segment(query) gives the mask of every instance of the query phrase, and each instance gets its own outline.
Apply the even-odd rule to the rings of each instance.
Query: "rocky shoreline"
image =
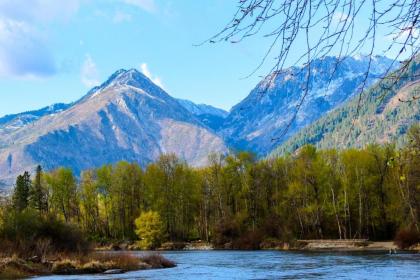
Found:
[[[176,267],[175,263],[156,253],[149,254],[139,257],[134,256],[128,253],[119,254],[115,254],[96,253],[96,254],[87,256],[63,257],[58,256],[54,258],[46,258],[32,257],[28,259],[19,258],[15,256],[0,258],[0,279],[13,279],[33,276],[52,275],[74,275],[97,274],[119,274],[129,271],[151,269],[158,269]]]
[[[279,242],[274,246],[270,246],[263,248],[266,249],[285,250],[296,251],[315,251],[322,252],[320,251],[329,252],[386,252],[395,253],[403,251],[412,252],[420,252],[420,244],[415,245],[408,248],[403,249],[399,248],[393,241],[371,241],[364,239],[345,239],[347,240],[326,239],[322,240],[317,239],[313,240],[297,240],[291,243],[285,242]]]
[[[356,239],[352,240],[297,240],[293,248],[291,248],[295,250],[312,251],[384,251],[393,253],[402,250],[392,241],[382,241],[378,242],[370,241],[363,239]],[[404,249],[404,251],[419,251],[420,247],[418,245],[411,248]]]
[[[213,250],[216,248],[210,243],[199,241],[194,241],[192,242],[167,242],[163,243],[160,247],[152,251],[170,251],[191,250],[191,251],[198,250]],[[98,246],[94,249],[97,251],[144,251],[134,242],[119,242],[121,243],[116,243]]]
[[[403,251],[420,252],[420,243],[405,249],[401,249],[392,241],[371,241],[364,239],[322,239],[324,240],[315,239],[313,240],[296,240],[291,242],[287,242],[276,240],[268,240],[261,242],[258,250],[269,250],[292,251],[323,251],[327,252],[358,251],[372,251],[370,252],[379,251],[394,252]],[[227,243],[220,246],[215,246],[210,243],[199,241],[194,242],[168,242],[164,243],[154,251],[180,251],[185,250],[189,251],[200,250],[204,251],[209,250],[246,250],[239,248],[233,248],[231,243]],[[102,251],[142,251],[137,245],[128,243],[120,243],[97,248],[97,250]]]

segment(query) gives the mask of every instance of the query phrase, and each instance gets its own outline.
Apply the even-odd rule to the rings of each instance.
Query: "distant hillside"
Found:
[[[303,96],[306,85],[307,68],[297,67],[292,67],[280,73],[276,73],[260,82],[243,101],[233,107],[222,128],[221,133],[229,145],[235,148],[243,150],[250,150],[262,156],[272,151],[279,143],[271,139],[280,137],[293,118],[296,108]],[[369,56],[360,56],[347,57],[340,61],[335,57],[327,57],[314,61],[311,67],[311,78],[309,82],[309,91],[296,118],[281,141],[285,141],[304,127],[315,121],[333,109],[349,100],[359,89],[365,79],[365,74],[370,68],[367,80],[367,86],[371,85],[391,67],[392,60],[381,56],[367,57]]]
[[[374,142],[401,141],[401,137],[412,124],[419,121],[419,99],[407,104],[398,100],[408,100],[420,87],[419,81],[404,77],[388,92],[378,85],[363,95],[362,106],[353,130],[347,139],[356,111],[358,96],[354,97],[363,82],[370,58],[365,56],[345,57],[335,70],[338,60],[334,57],[326,57],[313,62],[308,94],[296,119],[281,142],[275,141],[288,125],[303,94],[302,84],[305,80],[306,68],[292,67],[260,82],[250,94],[229,112],[211,106],[173,98],[136,69],[117,71],[101,85],[92,89],[80,99],[70,104],[57,104],[38,110],[0,117],[0,188],[11,185],[18,174],[26,170],[33,171],[36,165],[41,164],[47,171],[60,166],[71,167],[77,175],[82,170],[122,160],[133,161],[145,165],[165,153],[174,153],[193,166],[206,165],[210,153],[227,153],[228,149],[253,151],[259,156],[275,155],[293,151],[309,142],[321,148],[359,146]],[[391,65],[392,61],[386,57],[374,56],[367,80],[367,86],[374,84]],[[407,70],[406,76],[418,75],[418,61]]]
[[[37,120],[44,116],[53,114],[58,113],[69,108],[71,104],[58,103],[38,110],[29,111],[21,113],[7,115],[0,118],[0,133],[8,132],[9,133]]]
[[[420,122],[420,100],[414,98],[420,96],[420,59],[415,60],[417,61],[412,62],[396,83],[391,76],[384,81],[377,84],[363,94],[361,98],[359,115],[357,111],[359,97],[357,96],[341,107],[337,108],[327,115],[303,129],[271,153],[271,156],[292,152],[298,149],[305,144],[312,144],[320,148],[333,148],[362,147],[370,143],[384,143],[395,142],[400,145],[403,140],[403,137],[408,129],[414,124]],[[351,131],[352,123],[354,123],[354,127]],[[410,100],[412,102],[401,102]],[[396,73],[401,73],[399,69]]]
[[[225,119],[229,113],[222,109],[214,107],[210,105],[204,104],[197,104],[191,101],[182,99],[177,99],[178,102],[186,109],[201,121],[202,123],[216,131],[222,126]]]
[[[173,153],[193,166],[206,165],[209,153],[226,153],[227,149],[222,139],[203,123],[192,113],[181,105],[178,100],[172,97],[136,69],[117,71],[104,83],[88,92],[84,97],[68,106],[41,110],[2,118],[3,122],[0,126],[0,180],[8,186],[12,184],[17,175],[27,170],[32,172],[38,163],[48,171],[61,166],[70,167],[77,175],[82,170],[123,160],[139,163],[143,166],[155,160],[163,153]]]

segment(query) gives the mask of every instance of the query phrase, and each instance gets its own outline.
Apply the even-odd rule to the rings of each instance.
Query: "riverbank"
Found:
[[[289,243],[285,242],[278,242],[276,246],[268,246],[263,249],[287,250],[296,251],[323,251],[327,252],[360,251],[360,252],[367,251],[365,252],[372,251],[384,251],[394,253],[400,251],[405,251],[420,252],[420,244],[417,244],[408,248],[401,249],[392,241],[370,241],[366,239],[322,239],[324,240],[316,239],[312,240],[297,240],[293,242]]]
[[[191,242],[166,242],[161,244],[159,248],[158,248],[153,251],[171,251],[192,250],[190,251],[197,250],[203,250],[201,251],[212,250],[216,248],[210,243],[201,241],[193,241]],[[96,246],[95,250],[98,251],[142,251],[141,247],[135,242],[117,242],[119,243],[114,243],[100,246]]]
[[[370,241],[363,239],[355,239],[353,240],[297,240],[294,245],[292,249],[296,250],[317,251],[389,251],[393,252],[399,249],[397,245],[395,245],[393,241],[379,242]]]
[[[84,256],[65,256],[67,257],[58,256],[42,259],[35,256],[28,259],[23,259],[15,256],[2,258],[0,260],[0,279],[14,279],[34,276],[53,275],[73,275],[96,274],[104,273],[105,274],[114,274],[137,270],[156,269],[175,267],[175,263],[158,254],[149,254],[139,257],[137,257],[128,253],[118,254],[99,252]]]
[[[331,239],[297,240],[290,242],[286,242],[273,239],[269,239],[260,243],[259,248],[254,250],[268,250],[291,251],[325,251],[329,252],[352,251],[385,251],[390,252],[405,251],[420,252],[420,243],[411,247],[402,249],[397,246],[393,241],[370,241],[366,239]],[[229,250],[245,250],[240,248],[232,248],[231,243],[228,243],[221,246],[215,246],[210,243],[199,241],[193,242],[166,242],[154,251],[188,251]],[[119,243],[95,248],[99,251],[141,251],[135,243]]]

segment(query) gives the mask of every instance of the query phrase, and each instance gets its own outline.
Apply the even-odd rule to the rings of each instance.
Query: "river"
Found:
[[[161,253],[166,257],[176,262],[178,267],[169,269],[135,271],[117,275],[52,276],[35,278],[45,280],[78,279],[179,279],[183,280],[196,279],[202,280],[207,279],[382,279],[420,279],[420,254],[402,254],[390,255],[386,253],[315,253],[272,251],[174,251]],[[142,254],[140,251],[133,254]]]

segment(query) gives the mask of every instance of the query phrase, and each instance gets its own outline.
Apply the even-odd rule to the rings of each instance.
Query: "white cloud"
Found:
[[[0,76],[5,77],[30,78],[45,77],[56,73],[56,67],[54,59],[46,43],[40,34],[26,22],[9,19],[0,18]]]
[[[91,56],[88,54],[86,54],[84,63],[83,64],[81,68],[81,81],[86,87],[90,88],[96,86],[100,84],[99,79],[99,77],[97,67]]]
[[[49,32],[36,26],[40,23],[68,20],[79,9],[79,0],[68,0],[64,1],[50,0],[34,0],[30,1],[24,0],[0,0],[0,75],[4,77],[29,78],[45,77],[56,73],[56,63],[47,43],[46,37]]]
[[[411,29],[413,30],[408,29],[400,31],[401,32],[396,32],[379,37],[381,41],[380,41],[383,45],[388,48],[384,51],[384,54],[390,57],[398,57],[399,60],[403,60],[409,58],[413,54],[415,46],[420,42],[420,29],[416,28]]]
[[[396,35],[394,35],[394,39],[401,42],[402,43],[406,41],[409,36],[415,40],[419,39],[420,31],[420,29],[414,27],[411,29],[405,29]]]
[[[157,6],[155,2],[155,0],[122,0],[124,3],[135,6],[139,8],[148,12],[152,13],[156,12],[157,8]]]
[[[156,77],[152,79],[153,82],[162,89],[165,89],[160,77]]]
[[[30,2],[27,0],[0,0],[0,16],[10,18],[21,21],[39,21],[46,22],[54,20],[60,20],[58,21],[68,20],[72,15],[78,11],[80,3],[80,0],[67,0],[63,1],[51,0],[31,0]]]
[[[143,74],[147,77],[154,83],[161,88],[164,89],[164,86],[160,77],[156,76],[153,76],[148,67],[147,63],[143,63],[140,65],[140,69]]]
[[[398,48],[398,49],[402,47],[402,43],[403,44],[407,41],[407,37],[409,36],[415,41],[420,40],[420,29],[414,27],[412,30],[408,29],[403,30],[399,32],[396,32],[388,34],[387,35],[382,37],[387,44],[395,43],[396,44],[394,47]]]
[[[132,18],[131,14],[125,13],[120,11],[116,11],[113,18],[113,22],[116,23],[127,22],[132,20]]]
[[[351,15],[345,13],[339,12],[335,12],[332,16],[332,23],[336,25],[340,25],[344,24],[347,20],[351,20],[352,19]]]

